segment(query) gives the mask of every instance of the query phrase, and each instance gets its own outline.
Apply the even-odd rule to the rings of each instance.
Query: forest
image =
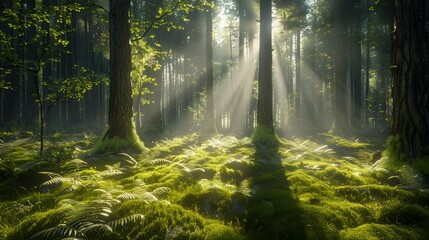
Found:
[[[0,240],[57,239],[148,239],[157,240],[186,239],[270,239],[420,240],[429,239],[429,1],[422,0],[76,0],[0,0]]]

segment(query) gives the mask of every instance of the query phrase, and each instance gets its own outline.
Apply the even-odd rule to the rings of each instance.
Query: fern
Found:
[[[166,159],[157,159],[149,161],[149,165],[153,166],[162,165],[166,165],[171,164],[171,161],[170,161]]]
[[[99,173],[99,176],[104,177],[111,177],[121,175],[125,173],[121,170],[115,169],[107,169],[109,170],[105,170]]]
[[[71,227],[66,226],[63,224],[58,226],[43,230],[37,233],[30,238],[31,239],[49,239],[62,238],[79,237],[83,237],[84,235],[82,234],[77,230]]]
[[[68,161],[62,165],[62,169],[68,172],[76,172],[81,170],[87,168],[87,162],[84,161],[80,159],[75,159]]]
[[[122,193],[124,194],[120,194],[120,195],[116,197],[120,200],[124,201],[126,200],[137,199],[141,198],[136,194],[130,193]]]
[[[180,170],[186,173],[191,173],[192,171],[192,170],[184,165],[185,164],[179,163],[174,164],[178,166],[179,166]]]
[[[134,223],[145,218],[144,217],[142,214],[134,214],[129,216],[128,216],[117,219],[106,224],[112,228],[110,229],[117,230],[118,228],[119,227],[123,227],[129,224]]]
[[[40,172],[41,174],[48,175],[51,179],[42,183],[39,188],[43,191],[45,191],[49,192],[57,189],[61,187],[63,183],[73,183],[72,187],[69,188],[68,191],[76,190],[77,188],[76,184],[80,184],[78,177],[74,178],[75,177],[64,177],[61,175],[57,173],[47,172]]]
[[[149,192],[144,192],[146,193],[142,194],[141,200],[142,198],[146,203],[154,201],[158,201],[158,198],[153,194]]]
[[[157,198],[162,198],[167,196],[169,191],[171,190],[170,188],[166,187],[160,187],[155,189],[150,193],[153,195]]]
[[[133,157],[126,153],[119,153],[119,155],[124,156],[126,157],[125,161],[127,162],[135,168],[136,168],[138,163]]]

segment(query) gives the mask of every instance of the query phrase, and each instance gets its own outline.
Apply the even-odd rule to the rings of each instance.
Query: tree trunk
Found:
[[[295,61],[296,67],[295,78],[296,82],[295,105],[296,114],[295,119],[296,119],[297,127],[302,130],[302,124],[303,118],[302,120],[301,101],[301,97],[302,93],[301,88],[301,63],[300,65],[301,59],[301,32],[299,28],[296,33],[296,44]]]
[[[340,134],[345,134],[348,128],[348,122],[346,90],[347,60],[346,53],[347,39],[347,19],[345,14],[346,5],[345,0],[335,0],[335,28],[336,44],[334,58],[335,77],[334,82],[335,91],[334,110],[334,132]]]
[[[361,70],[362,66],[361,55],[361,5],[360,1],[354,0],[353,13],[354,18],[355,22],[355,26],[353,34],[354,36],[352,45],[353,55],[353,90],[352,94],[353,96],[354,109],[353,116],[353,123],[354,127],[358,129],[362,126],[362,122],[361,118],[362,114],[362,93]]]
[[[257,112],[257,127],[261,127],[270,131],[270,132],[274,132],[273,120],[272,77],[272,13],[271,15],[272,8],[272,4],[271,0],[260,0],[260,42],[259,65],[258,89]]]
[[[106,143],[102,142],[96,151],[101,152],[111,151],[116,152],[125,150],[138,152],[142,150],[143,146],[138,137],[135,131],[132,120],[132,104],[133,106],[130,74],[131,70],[131,51],[129,42],[130,38],[129,12],[130,0],[110,0],[110,30],[110,91],[108,121],[109,128],[102,140]]]
[[[429,97],[429,31],[428,27],[429,15],[429,3],[425,0],[417,0],[413,1],[403,0],[397,0],[395,3],[395,16],[396,30],[393,35],[394,46],[393,51],[393,107],[393,117],[392,134],[401,136],[406,155],[410,158],[419,158],[426,154],[429,146],[429,105],[428,101]]]
[[[213,65],[213,53],[212,34],[213,30],[212,9],[210,6],[206,14],[206,87],[207,107],[206,126],[206,130],[210,132],[216,132],[215,116],[214,103],[214,88]]]

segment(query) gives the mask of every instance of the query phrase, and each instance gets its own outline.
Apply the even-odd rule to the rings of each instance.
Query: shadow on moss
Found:
[[[250,184],[251,192],[246,211],[246,237],[249,239],[306,239],[306,227],[302,220],[302,211],[297,198],[294,195],[290,188],[285,175],[285,170],[282,165],[278,145],[268,145],[255,143],[255,153],[252,158],[254,162],[252,168],[251,186]]]

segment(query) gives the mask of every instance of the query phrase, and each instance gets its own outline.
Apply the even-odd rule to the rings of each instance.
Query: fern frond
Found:
[[[167,164],[165,165],[171,164],[171,161],[170,161],[166,159],[157,159],[149,161],[149,165],[155,166],[158,165],[162,165]]]
[[[128,159],[125,159],[126,161],[135,167],[136,167],[138,163],[133,157],[126,153],[119,153],[118,155],[124,156]]]
[[[118,195],[117,198],[123,201],[128,200],[134,199],[138,199],[140,198],[139,195],[131,193],[125,193]]]
[[[142,214],[134,214],[129,216],[128,216],[117,219],[106,224],[111,227],[111,229],[115,230],[119,227],[123,227],[129,224],[134,223],[145,218],[144,217]]]
[[[47,229],[41,231],[32,236],[30,239],[52,239],[61,238],[78,237],[83,236],[76,229],[64,225],[61,225]]]
[[[68,161],[61,166],[61,168],[65,170],[70,172],[73,171],[82,169],[87,167],[87,162],[83,161],[85,160],[78,159],[74,159],[69,161]]]
[[[144,192],[146,193],[142,194],[141,200],[142,198],[145,202],[158,201],[158,198],[153,194],[149,192]]]
[[[171,190],[170,188],[166,187],[161,187],[157,188],[152,191],[151,190],[151,194],[158,198],[162,198],[167,196],[169,191]]]
[[[112,228],[106,224],[104,223],[89,223],[84,227],[79,229],[79,231],[85,234],[86,233],[94,231],[95,232],[113,232]]]
[[[116,176],[124,174],[124,172],[120,170],[114,169],[110,169],[103,171],[98,174],[102,177],[109,177]]]
[[[41,174],[49,176],[50,178],[61,177],[63,176],[57,173],[51,172],[38,172]]]
[[[191,173],[192,171],[192,170],[184,165],[185,164],[179,163],[174,164],[180,167],[180,171],[181,170],[186,173]]]

